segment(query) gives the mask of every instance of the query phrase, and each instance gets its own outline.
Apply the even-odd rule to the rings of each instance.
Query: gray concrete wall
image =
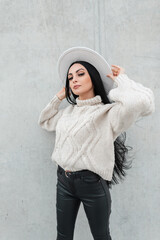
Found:
[[[111,192],[112,198],[112,212],[110,222],[111,235],[114,240],[144,240],[149,239],[156,240],[160,239],[160,232],[158,224],[160,220],[160,210],[159,206],[160,194],[160,168],[159,127],[160,115],[159,111],[160,65],[160,49],[159,44],[160,38],[159,23],[160,2],[156,0],[81,0],[77,1],[69,0],[0,0],[0,112],[0,131],[1,135],[0,142],[0,240],[49,240],[56,239],[56,208],[55,204],[56,194],[56,166],[51,160],[51,156],[54,146],[55,133],[50,133],[40,128],[37,124],[40,111],[61,88],[60,81],[58,77],[56,66],[59,55],[68,48],[74,46],[85,46],[95,49],[105,57],[110,64],[116,64],[124,67],[129,77],[149,87],[154,91],[156,102],[156,112],[152,115],[144,118],[140,121],[135,123],[127,132],[127,144],[133,147],[135,156],[132,168],[128,172],[127,177],[124,182],[112,188]],[[87,220],[81,204],[76,222],[74,240],[88,240],[92,238]],[[69,105],[64,100],[59,108]]]

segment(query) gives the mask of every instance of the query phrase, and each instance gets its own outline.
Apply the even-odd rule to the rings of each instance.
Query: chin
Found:
[[[75,89],[74,88],[73,93],[77,95],[77,93],[80,94],[82,92],[78,91],[78,88],[77,90]]]

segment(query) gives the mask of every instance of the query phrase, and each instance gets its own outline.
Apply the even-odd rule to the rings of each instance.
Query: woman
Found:
[[[74,47],[65,51],[60,57],[58,63],[58,68],[60,77],[65,87],[59,91],[42,111],[39,118],[38,123],[42,128],[48,131],[56,131],[56,136],[55,145],[52,158],[58,166],[57,171],[57,197],[56,201],[57,217],[57,240],[73,240],[75,223],[80,204],[82,201],[89,224],[93,238],[99,240],[111,240],[109,225],[109,219],[111,211],[111,197],[109,187],[113,181],[118,183],[116,175],[120,177],[124,176],[124,169],[127,169],[125,154],[127,149],[119,138],[122,133],[127,129],[140,117],[147,116],[155,111],[154,98],[152,90],[130,79],[125,73],[124,68],[114,65],[110,68],[108,64],[104,58],[92,49],[81,47]],[[57,109],[64,98],[70,103],[68,107],[61,109]]]

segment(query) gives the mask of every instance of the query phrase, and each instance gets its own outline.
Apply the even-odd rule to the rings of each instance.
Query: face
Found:
[[[68,74],[69,85],[71,89],[74,94],[79,95],[79,99],[85,99],[90,98],[95,96],[94,91],[93,85],[89,74],[86,68],[82,65],[78,63],[74,63],[70,68]],[[79,87],[75,88],[74,89],[75,85],[80,85]]]

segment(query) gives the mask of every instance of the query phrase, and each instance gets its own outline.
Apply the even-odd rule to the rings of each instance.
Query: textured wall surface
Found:
[[[125,180],[111,189],[112,203],[112,211],[110,221],[110,229],[113,240],[160,240],[160,232],[158,224],[160,220],[160,210],[159,206],[160,194],[160,168],[159,127],[160,115],[159,110],[160,76],[160,45],[160,31],[159,27],[160,21],[160,2],[156,0],[83,0],[76,1],[70,0],[0,0],[0,7],[0,117],[0,231],[0,240],[51,240],[56,239],[56,166],[51,160],[51,156],[54,146],[55,133],[48,132],[40,128],[37,123],[40,112],[50,100],[62,87],[58,75],[56,66],[59,55],[69,47],[80,45],[92,48],[104,56],[110,64],[115,64],[124,67],[129,77],[152,89],[155,95],[156,103],[156,111],[153,115],[145,117],[133,125],[127,132],[127,144],[133,147],[134,159],[132,166]],[[74,236],[76,240],[93,240],[82,204],[77,217]],[[68,102],[64,100],[60,107],[68,106]]]

